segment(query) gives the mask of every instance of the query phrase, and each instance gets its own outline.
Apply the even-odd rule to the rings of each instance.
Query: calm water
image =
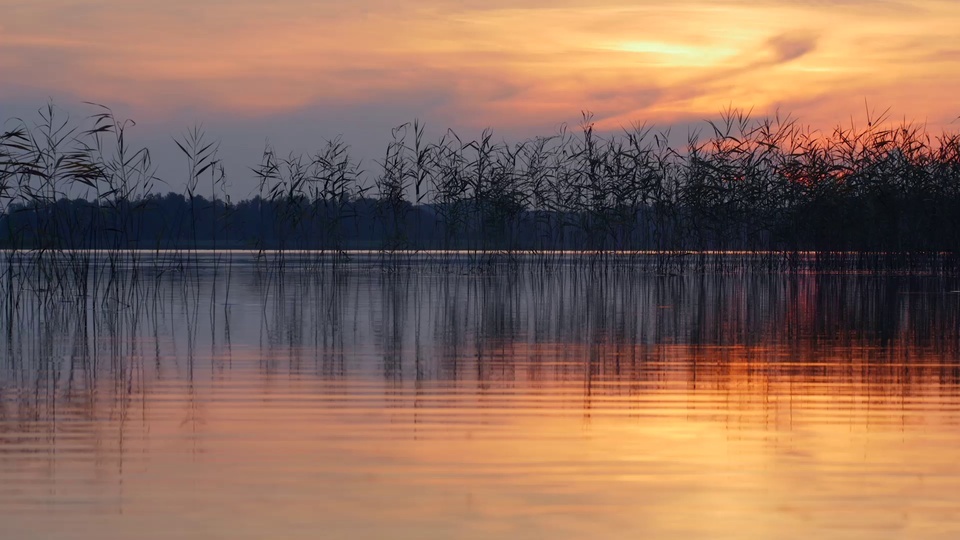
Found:
[[[41,287],[23,292],[15,308],[5,303],[0,361],[0,538],[122,539],[399,538],[957,538],[960,533],[960,299],[954,278],[856,275],[749,275],[665,277],[622,271],[603,274],[567,269],[545,274],[522,271],[486,275],[413,268],[390,274],[363,264],[336,274],[290,270],[280,276],[242,263],[214,274],[208,260],[199,268],[165,274],[90,305],[46,297]]]

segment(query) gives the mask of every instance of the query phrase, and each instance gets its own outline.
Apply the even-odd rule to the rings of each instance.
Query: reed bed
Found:
[[[397,127],[381,159],[365,171],[343,140],[324,141],[312,155],[284,154],[269,146],[249,171],[259,180],[251,198],[233,203],[227,191],[228,175],[217,155],[218,143],[197,127],[174,139],[187,165],[182,179],[168,177],[167,186],[182,186],[181,193],[159,193],[160,178],[149,151],[130,142],[134,122],[117,119],[108,108],[96,105],[93,115],[76,121],[50,104],[30,120],[10,119],[0,128],[0,236],[4,305],[12,310],[29,294],[62,300],[126,305],[156,296],[161,279],[197,271],[199,250],[215,249],[214,271],[224,273],[225,298],[229,297],[232,258],[252,255],[266,283],[281,288],[285,269],[291,265],[320,271],[347,263],[369,264],[389,273],[412,267],[472,272],[524,268],[539,272],[574,264],[600,273],[620,268],[660,273],[769,271],[956,272],[960,253],[960,133],[931,134],[923,125],[890,122],[886,114],[826,132],[811,130],[790,117],[753,118],[748,112],[731,109],[689,136],[685,145],[671,145],[671,135],[640,124],[618,133],[598,133],[588,113],[577,127],[515,143],[504,142],[488,130],[470,141],[451,131],[431,142],[419,121]]]

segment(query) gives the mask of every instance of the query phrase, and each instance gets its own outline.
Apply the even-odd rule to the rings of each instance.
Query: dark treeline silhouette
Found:
[[[839,127],[827,134],[809,130],[790,118],[754,119],[739,110],[726,111],[720,122],[709,122],[680,149],[668,145],[669,135],[641,126],[608,137],[597,134],[588,114],[579,128],[514,144],[496,141],[488,130],[477,140],[465,141],[450,131],[437,142],[426,142],[422,125],[414,123],[396,128],[381,160],[364,172],[341,140],[327,141],[312,155],[281,155],[269,146],[252,170],[259,180],[259,190],[251,199],[233,202],[226,192],[227,174],[217,156],[217,147],[198,128],[175,140],[188,163],[183,192],[160,195],[149,150],[130,147],[128,129],[133,123],[118,121],[107,108],[80,123],[60,119],[52,105],[41,111],[37,122],[7,121],[0,137],[0,246],[15,250],[248,248],[252,249],[397,250],[448,249],[487,251],[519,250],[662,251],[746,250],[788,254],[802,251],[833,252],[960,253],[960,134],[930,134],[923,126],[904,124],[889,128],[885,117],[868,119],[867,128]]]

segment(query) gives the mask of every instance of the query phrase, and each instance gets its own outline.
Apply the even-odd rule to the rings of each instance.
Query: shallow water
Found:
[[[622,270],[604,273],[569,268],[544,274],[522,270],[470,275],[414,267],[391,273],[363,264],[335,273],[291,269],[282,275],[236,263],[227,274],[204,263],[197,272],[169,273],[98,302],[51,300],[40,289],[23,293],[16,306],[4,305],[4,338],[0,353],[0,520],[3,538],[813,538],[956,538],[960,530],[960,298],[955,278],[856,275],[699,275],[664,277]]]

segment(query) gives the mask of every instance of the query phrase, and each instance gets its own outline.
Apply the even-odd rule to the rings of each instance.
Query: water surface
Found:
[[[960,289],[955,279],[935,276],[772,274],[659,276],[646,272],[565,267],[544,271],[462,272],[415,266],[386,271],[374,264],[355,264],[335,272],[291,266],[283,273],[234,260],[229,269],[203,258],[195,265],[122,287],[103,283],[100,301],[50,298],[41,287],[20,292],[16,305],[4,304],[4,338],[0,353],[0,518],[4,538],[662,538],[954,538],[960,533],[960,330]]]

